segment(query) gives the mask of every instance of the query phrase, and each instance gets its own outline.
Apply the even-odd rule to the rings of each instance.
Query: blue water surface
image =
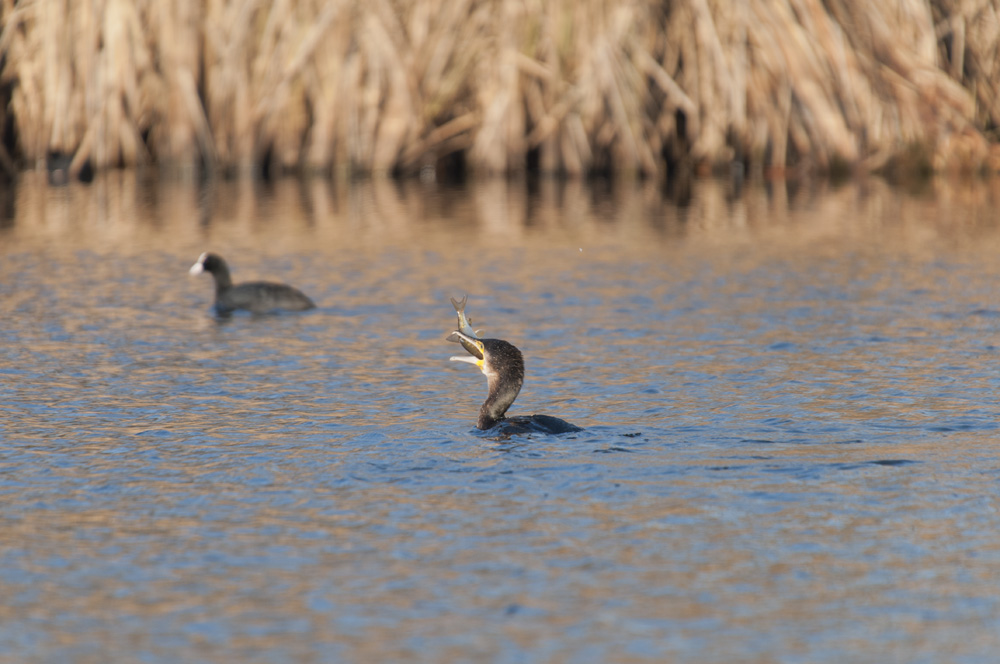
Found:
[[[0,229],[0,657],[13,661],[841,662],[845,661],[986,662],[1000,646],[1000,538],[998,229],[988,195],[907,194],[876,183],[793,193],[699,182],[689,205],[676,207],[651,187],[624,185],[604,189],[489,183],[458,188],[373,183],[340,188],[285,181],[257,191],[221,183],[210,198],[175,183],[121,183],[116,173],[91,185],[52,190],[29,178],[14,191],[16,215]],[[447,361],[463,349],[444,340],[456,321],[448,297],[465,295],[474,325],[518,345],[526,356],[527,381],[510,414],[545,412],[586,428],[571,435],[496,437],[473,430],[487,382],[473,365]],[[206,249],[228,257],[236,280],[263,278],[292,282],[320,305],[299,315],[212,317],[210,278],[188,278],[187,267]]]

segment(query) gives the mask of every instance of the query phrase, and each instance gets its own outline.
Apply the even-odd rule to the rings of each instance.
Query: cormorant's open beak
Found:
[[[460,343],[471,356],[454,356],[450,357],[450,361],[457,361],[471,363],[482,369],[485,356],[485,347],[481,340],[470,337],[459,331],[453,331],[446,339],[446,340]]]

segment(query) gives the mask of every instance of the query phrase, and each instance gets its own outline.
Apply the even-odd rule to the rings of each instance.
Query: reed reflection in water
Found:
[[[654,186],[491,182],[460,188],[385,181],[346,187],[318,181],[198,186],[144,181],[121,172],[86,187],[48,188],[29,177],[7,195],[0,240],[0,657],[13,660],[660,661],[829,661],[865,659],[983,661],[1000,645],[998,484],[998,232],[992,185],[943,185],[915,195],[872,182],[841,187],[731,188],[699,181],[686,205],[673,205]],[[466,293],[474,325],[520,346],[527,359],[527,382],[511,412],[555,414],[588,429],[571,437],[491,440],[471,432],[486,380],[469,367],[447,362],[455,316],[447,298]],[[301,287],[320,307],[304,314],[214,320],[208,280],[187,278],[187,268],[205,249],[222,253],[240,279],[274,278]]]

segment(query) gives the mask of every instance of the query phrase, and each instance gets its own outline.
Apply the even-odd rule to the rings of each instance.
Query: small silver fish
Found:
[[[457,313],[458,325],[458,330],[467,336],[476,339],[480,338],[478,335],[479,331],[473,328],[470,320],[465,313],[465,308],[468,297],[466,294],[460,302],[451,297],[450,299]]]
[[[465,313],[465,308],[468,296],[466,294],[460,302],[451,297],[450,299],[457,313],[458,323],[458,329],[449,335],[445,340],[461,343],[466,350],[472,355],[482,360],[483,356],[482,350],[477,342],[480,340],[479,331],[474,329]]]

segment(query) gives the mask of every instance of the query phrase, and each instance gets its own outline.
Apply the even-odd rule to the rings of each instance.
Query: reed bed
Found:
[[[484,174],[536,170],[581,175],[597,171],[648,176],[736,162],[755,170],[878,168],[915,155],[933,169],[995,167],[990,141],[1000,123],[1000,0],[745,0],[223,0],[0,0],[5,136],[0,168],[41,164],[48,154],[72,155],[71,170],[154,164],[178,170],[205,169],[230,173],[289,171],[356,173],[413,173],[454,163]]]

